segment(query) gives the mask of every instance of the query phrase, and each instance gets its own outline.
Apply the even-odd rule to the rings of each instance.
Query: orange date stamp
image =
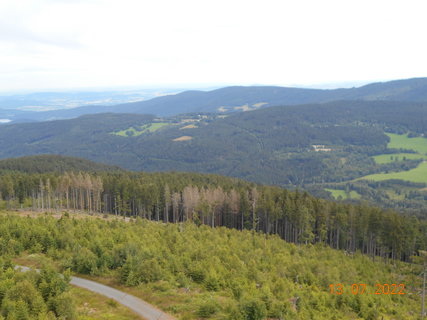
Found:
[[[349,285],[339,284],[329,284],[329,292],[334,295],[351,294],[356,295],[360,294],[393,295],[402,295],[406,294],[405,289],[405,284],[382,284],[378,283],[373,286],[369,286],[366,284],[361,283],[357,283]]]

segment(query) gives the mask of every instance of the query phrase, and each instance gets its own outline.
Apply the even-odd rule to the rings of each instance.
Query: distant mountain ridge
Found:
[[[425,201],[413,197],[424,197],[424,185],[406,185],[405,189],[412,188],[409,201],[405,198],[399,202],[387,198],[388,194],[382,191],[375,192],[376,186],[357,184],[356,179],[376,173],[406,171],[416,168],[421,160],[394,161],[383,164],[376,163],[372,156],[383,155],[389,159],[395,153],[414,152],[406,148],[389,149],[390,138],[386,133],[401,135],[409,133],[411,137],[427,137],[427,102],[375,101],[351,100],[324,103],[262,108],[251,112],[187,114],[170,117],[156,117],[151,115],[110,113],[86,115],[73,119],[42,122],[7,124],[0,126],[0,158],[6,158],[30,155],[57,154],[79,157],[122,167],[129,170],[157,172],[162,171],[182,171],[219,174],[267,184],[306,188],[322,197],[329,197],[324,188],[343,190],[345,182],[353,193],[377,201],[381,200],[385,206],[395,205],[406,208],[410,205],[418,212],[425,210]],[[13,170],[8,163],[6,170]]]
[[[0,160],[0,171],[17,171],[27,173],[38,173],[57,172],[61,173],[68,172],[103,172],[122,171],[124,170],[116,166],[113,166],[80,158],[59,155],[47,154],[46,155],[24,156],[24,157],[4,159]]]
[[[86,114],[94,114],[111,112],[118,113],[152,114],[159,116],[170,116],[184,113],[203,112],[230,112],[252,110],[272,106],[296,105],[314,103],[322,103],[340,100],[358,100],[373,101],[380,100],[418,102],[427,102],[427,78],[414,78],[410,79],[375,83],[353,88],[329,89],[315,89],[266,86],[234,86],[208,91],[187,91],[174,95],[169,95],[142,101],[109,106],[87,106],[63,110],[39,112],[22,112],[14,116],[11,120],[20,122],[27,121],[39,121],[74,118]]]
[[[383,130],[399,130],[404,133],[410,130],[420,135],[427,135],[427,103],[378,101],[338,101],[329,103],[267,108],[249,112],[229,114],[224,120],[212,114],[203,118],[180,116],[159,119],[148,115],[108,113],[107,114],[85,115],[75,119],[8,125],[0,126],[0,158],[52,153],[78,157],[120,166],[132,170],[163,171],[167,170],[194,171],[227,175],[265,183],[297,185],[309,181],[323,181],[338,171],[325,170],[325,161],[332,156],[342,152],[344,156],[378,152],[385,149],[388,139]],[[312,153],[312,145],[325,145],[339,151],[329,154]],[[350,173],[348,178],[357,178],[356,174]],[[336,166],[329,161],[331,169]],[[351,164],[349,171],[356,165]]]

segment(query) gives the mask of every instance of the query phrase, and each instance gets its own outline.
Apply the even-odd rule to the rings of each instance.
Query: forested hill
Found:
[[[123,140],[123,137],[109,134],[119,128],[127,128],[137,123],[141,125],[152,122],[155,117],[144,115],[114,114],[103,114],[101,115],[87,115],[76,119],[34,123],[16,124],[0,126],[0,146],[5,148],[1,158],[6,158],[33,155],[48,154],[58,154],[83,158],[113,165],[119,165],[130,162],[138,163],[140,160],[127,151],[128,145],[131,141]]]
[[[427,221],[370,206],[339,203],[316,198],[304,192],[259,185],[233,178],[194,173],[76,172],[60,173],[53,168],[49,173],[0,172],[0,209],[19,209],[17,213],[0,214],[0,233],[6,258],[19,256],[24,261],[52,261],[62,268],[93,276],[107,276],[126,286],[164,297],[153,301],[169,311],[189,319],[212,318],[222,314],[224,319],[260,319],[288,316],[292,319],[328,319],[332,311],[342,319],[374,319],[379,315],[415,319],[420,300],[418,292],[421,285],[421,251],[427,247]],[[365,284],[370,295],[350,294],[353,283]],[[335,285],[347,287],[345,296],[335,293]],[[75,211],[89,213],[86,219],[78,219]],[[401,295],[390,296],[392,288],[401,290]],[[379,284],[385,295],[373,294]],[[4,270],[0,259],[0,279]],[[113,219],[108,213],[125,219]],[[41,291],[46,293],[46,285],[40,286]]]
[[[427,133],[427,104],[419,103],[346,101],[323,104],[287,107],[274,107],[249,112],[232,114],[225,118],[215,115],[185,115],[168,118],[156,118],[144,115],[116,114],[87,115],[76,119],[0,126],[0,158],[40,154],[59,154],[81,157],[134,170],[155,171],[194,171],[221,174],[264,183],[285,185],[299,185],[316,182],[334,182],[353,179],[383,170],[384,166],[376,165],[370,156],[385,151],[389,138],[384,132],[404,133],[408,131],[418,135]],[[316,152],[312,145],[323,145],[328,152]],[[397,164],[389,164],[387,168],[392,170]]]
[[[103,172],[122,171],[121,167],[103,164],[80,158],[57,155],[39,155],[35,156],[29,156],[17,158],[12,158],[0,160],[0,171],[17,171],[27,173],[38,173],[57,172],[61,173],[68,172]]]
[[[0,176],[0,208],[25,208],[29,210],[77,210],[91,213],[102,212],[123,216],[142,217],[150,220],[177,223],[189,221],[214,227],[221,226],[243,230],[261,231],[267,234],[277,234],[286,241],[301,244],[320,243],[352,252],[360,251],[373,256],[409,261],[413,255],[427,247],[427,221],[406,217],[395,212],[367,206],[337,203],[316,198],[305,192],[292,192],[282,188],[258,185],[240,180],[222,176],[190,173],[151,173],[109,172],[89,173],[75,172],[35,174],[29,174],[13,172],[2,172]]]
[[[377,100],[422,102],[427,101],[427,78],[418,78],[416,79],[399,80],[381,83],[375,83],[356,88],[334,89],[314,89],[290,87],[266,86],[250,86],[246,87],[240,86],[227,87],[207,92],[201,91],[188,91],[172,96],[161,97],[141,102],[129,103],[110,108],[107,112],[148,113],[164,116],[168,116],[181,113],[196,112],[241,111],[246,106],[250,109],[256,109],[262,107],[285,105],[296,105],[312,103],[320,103],[341,100],[362,100],[373,101]]]
[[[356,88],[338,89],[328,90],[285,87],[259,86],[251,86],[245,87],[241,86],[227,87],[211,91],[186,91],[178,94],[154,98],[149,100],[112,106],[88,106],[64,110],[26,113],[17,115],[12,119],[16,121],[37,121],[72,118],[85,114],[103,113],[107,112],[122,113],[155,114],[159,116],[169,116],[183,113],[200,112],[231,112],[248,110],[277,105],[295,105],[311,103],[320,103],[341,100],[358,100],[375,101],[379,100],[420,102],[427,101],[427,78],[414,78],[416,79],[399,80],[380,83],[375,83]]]
[[[414,102],[369,101],[338,101],[328,103],[264,108],[259,110],[223,115],[217,113],[207,114],[187,114],[163,118],[145,115],[127,114],[109,114],[87,115],[75,119],[52,121],[40,123],[12,124],[0,126],[0,158],[45,154],[58,154],[83,158],[136,171],[186,171],[212,173],[241,178],[255,182],[303,188],[319,196],[333,199],[328,189],[344,197],[352,191],[354,195],[377,205],[404,210],[413,209],[415,214],[425,217],[425,186],[418,180],[418,185],[399,187],[393,186],[379,193],[379,185],[355,183],[355,179],[379,173],[405,171],[418,168],[424,156],[407,147],[408,138],[396,147],[389,149],[390,133],[419,137],[421,145],[426,144],[422,136],[427,136],[427,104]],[[380,155],[388,160],[397,158],[396,153],[403,153],[398,161],[377,162],[373,157]],[[395,196],[396,201],[390,198],[390,188]]]
[[[417,263],[385,262],[381,259],[371,259],[367,256],[330,249],[321,244],[313,245],[296,245],[287,243],[275,236],[222,228],[199,227],[190,222],[175,224],[156,223],[141,219],[104,219],[68,213],[50,216],[48,212],[35,218],[20,217],[15,212],[0,213],[0,234],[4,253],[0,260],[0,281],[5,319],[73,319],[74,296],[62,292],[67,287],[59,276],[50,269],[25,276],[13,273],[8,267],[6,258],[18,256],[18,261],[51,263],[63,270],[69,270],[117,284],[132,294],[140,296],[179,319],[194,320],[199,319],[256,320],[275,319],[298,320],[326,320],[383,319],[420,320],[421,260]],[[105,319],[130,319],[131,317],[115,316],[116,305],[108,301],[102,303],[113,307],[104,315],[92,307],[94,298],[79,298],[83,306],[82,319]]]

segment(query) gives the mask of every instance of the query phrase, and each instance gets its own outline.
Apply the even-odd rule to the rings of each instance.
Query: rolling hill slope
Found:
[[[36,156],[28,156],[17,158],[12,158],[0,160],[0,171],[17,171],[27,173],[35,173],[58,172],[62,173],[65,172],[77,172],[81,171],[88,172],[113,172],[124,170],[116,166],[107,165],[80,158],[57,155],[38,155]]]
[[[159,97],[144,101],[108,106],[87,106],[64,110],[40,112],[21,112],[12,117],[12,121],[42,121],[56,119],[64,119],[77,117],[86,114],[104,113],[108,112],[123,113],[154,114],[160,116],[170,116],[183,113],[204,112],[233,112],[271,106],[284,105],[293,105],[313,103],[321,103],[339,100],[357,100],[374,101],[379,100],[420,102],[427,101],[427,78],[414,78],[416,79],[399,80],[381,83],[375,83],[356,88],[326,90],[285,87],[259,86],[242,87],[242,86],[227,87],[211,91],[186,91],[178,94]]]
[[[135,123],[143,124],[152,121],[153,117],[144,115],[112,114],[103,114],[102,116],[96,115],[87,115],[76,119],[5,125],[0,127],[0,145],[4,146],[2,158],[33,155],[48,154],[57,154],[80,157],[114,165],[126,161],[134,162],[140,160],[128,152],[125,156],[122,151],[128,150],[127,144],[131,141],[123,141],[122,137],[110,134],[114,130],[122,127],[126,128]]]
[[[377,162],[378,156],[396,159],[396,154],[416,153],[404,144],[389,143],[391,138],[409,133],[418,140],[427,135],[427,104],[414,102],[364,101],[339,101],[330,103],[264,108],[249,112],[226,114],[190,114],[159,118],[152,116],[132,114],[110,114],[87,115],[72,120],[61,120],[38,123],[12,124],[0,126],[0,158],[45,154],[58,154],[84,158],[133,170],[156,171],[184,171],[220,174],[262,183],[303,188],[320,197],[331,199],[338,194],[346,195],[347,201],[366,200],[373,204],[410,211],[420,216],[426,216],[425,207],[427,194],[424,183],[405,182],[391,183],[359,180],[373,174],[390,173],[387,177],[396,176],[391,173],[418,169],[424,155],[399,157],[400,160]]]
[[[427,105],[418,103],[343,101],[319,105],[268,108],[250,112],[232,114],[225,118],[215,115],[191,115],[157,119],[151,116],[124,114],[104,114],[83,116],[77,119],[35,123],[5,125],[0,127],[0,157],[6,158],[19,156],[51,153],[82,157],[135,170],[160,171],[171,170],[194,171],[223,174],[266,183],[294,185],[316,182],[332,182],[378,172],[378,167],[368,154],[381,153],[385,150],[389,138],[384,134],[384,130],[400,133],[410,130],[419,134],[425,133],[427,126]],[[313,146],[323,145],[332,152],[316,152]]]

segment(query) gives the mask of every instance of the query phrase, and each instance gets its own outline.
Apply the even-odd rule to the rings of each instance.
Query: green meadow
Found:
[[[400,148],[413,150],[421,154],[426,154],[427,152],[427,139],[422,137],[409,138],[407,134],[403,135],[388,133],[385,134],[390,137],[390,141],[387,146],[387,147],[391,149],[391,148],[400,149]]]
[[[132,136],[138,136],[146,132],[148,132],[152,133],[165,126],[170,125],[170,123],[162,122],[159,122],[155,123],[151,123],[143,126],[137,127],[131,127],[127,129],[119,131],[114,132],[110,133],[112,134],[125,137]]]
[[[361,197],[361,195],[355,191],[350,191],[348,194],[346,191],[339,189],[335,189],[327,188],[324,190],[331,192],[333,197],[337,200],[339,200],[341,196],[342,201],[343,200],[350,198],[351,199],[360,199]]]
[[[390,137],[390,141],[387,146],[390,149],[409,149],[414,151],[417,153],[401,153],[383,154],[375,156],[373,158],[377,164],[385,164],[397,161],[412,160],[427,160],[427,139],[423,137],[419,137],[409,138],[407,134],[403,135],[388,133],[385,134]],[[425,161],[415,168],[407,171],[373,174],[357,179],[358,180],[368,180],[381,181],[394,179],[415,182],[427,183],[427,162]]]
[[[170,123],[164,122],[158,122],[156,123],[152,123],[148,125],[142,127],[141,129],[143,129],[142,132],[154,132],[161,128],[165,126],[170,125]]]
[[[113,134],[124,137],[133,136],[137,136],[141,134],[143,132],[138,131],[133,127],[131,127],[129,128],[121,131],[115,132],[110,133]]]
[[[427,183],[427,162],[422,162],[419,166],[413,169],[406,171],[386,173],[376,174],[369,175],[358,179],[359,180],[368,180],[381,181],[394,179],[398,180],[402,180],[414,182],[419,183]]]
[[[396,161],[413,160],[423,159],[427,159],[427,156],[425,155],[420,154],[416,153],[395,153],[391,154],[384,154],[378,155],[373,157],[374,159],[377,164],[384,164],[391,163]]]

